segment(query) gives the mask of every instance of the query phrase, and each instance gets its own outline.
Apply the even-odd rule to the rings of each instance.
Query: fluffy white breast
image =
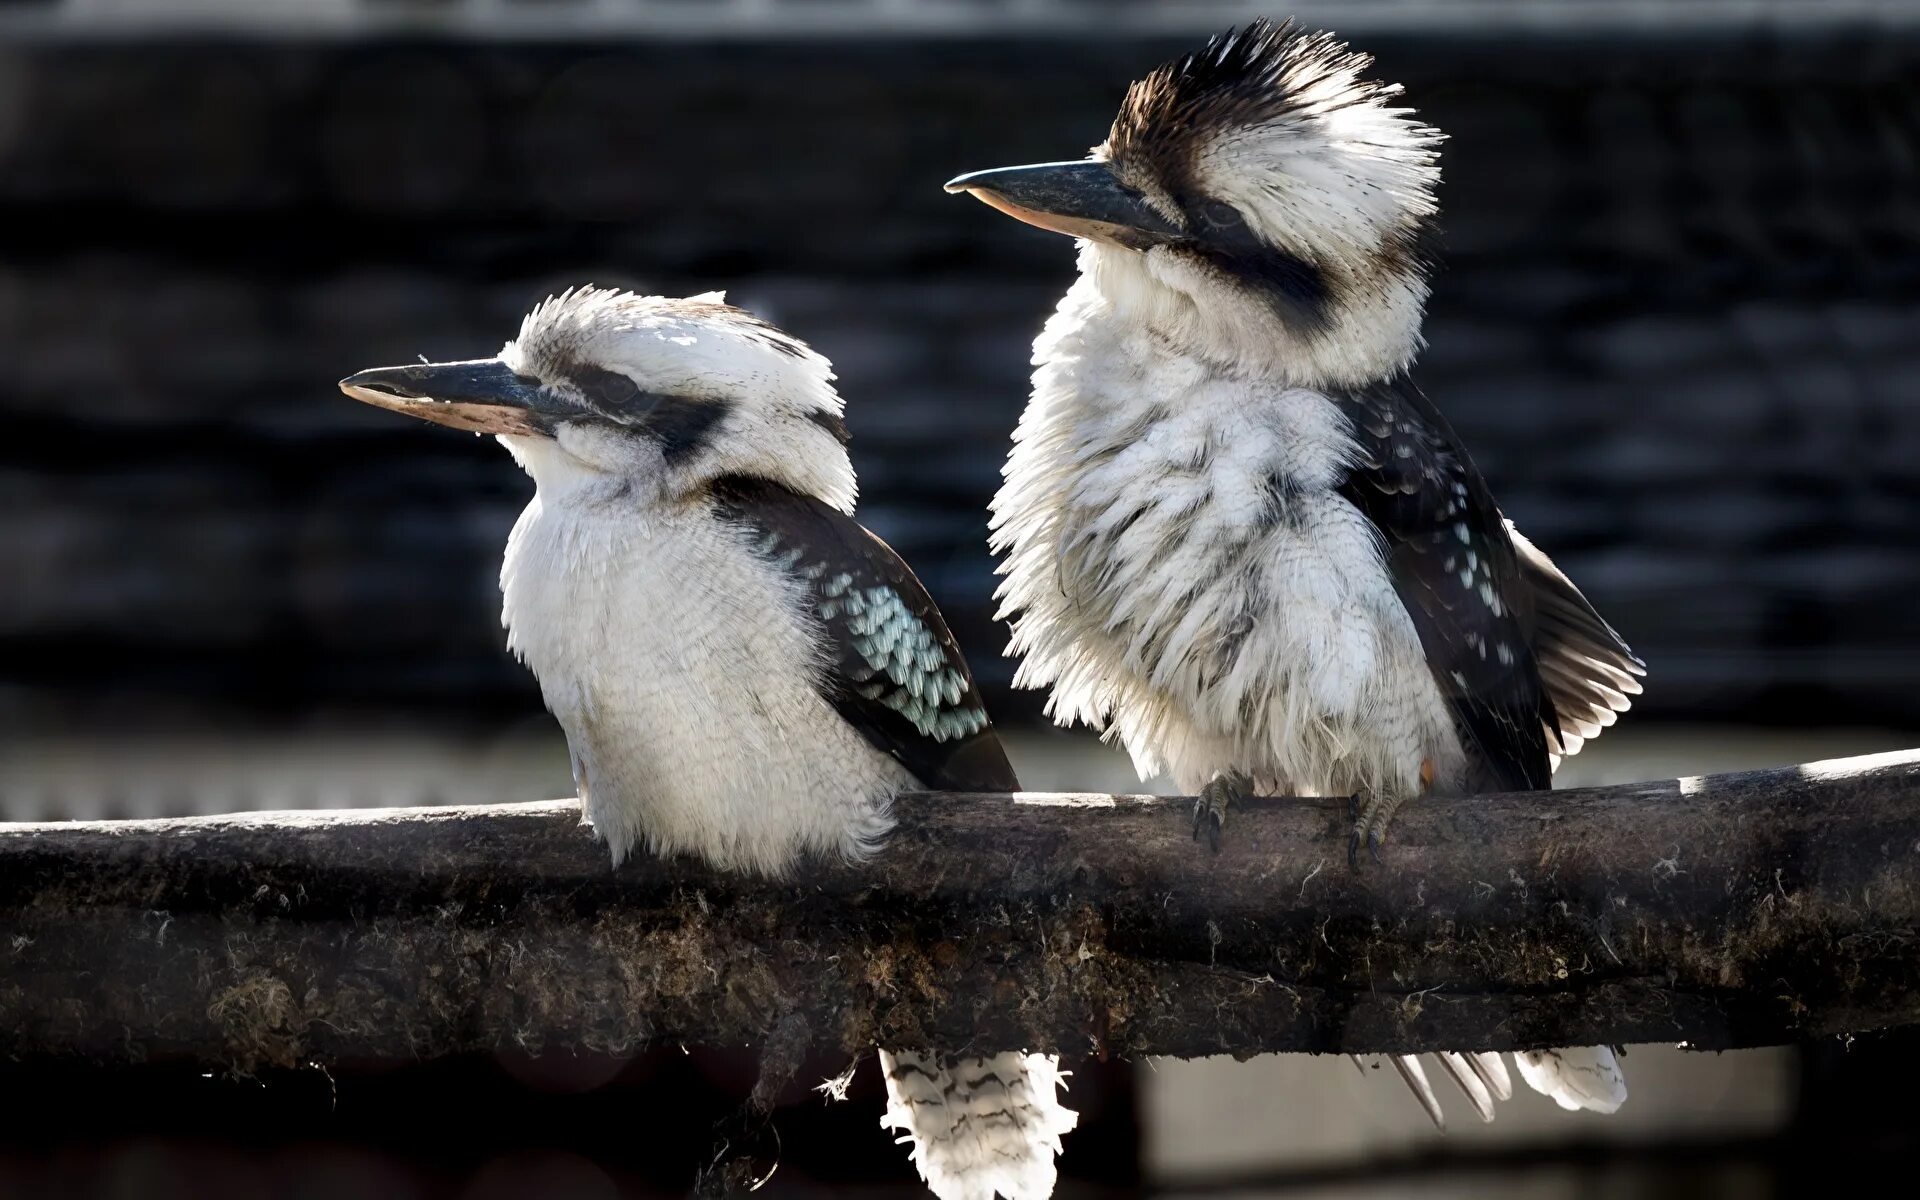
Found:
[[[994,504],[995,549],[1004,553],[1003,614],[1012,618],[1023,686],[1051,685],[1053,715],[1117,731],[1144,775],[1167,769],[1189,791],[1223,770],[1245,772],[1262,788],[1332,793],[1369,789],[1416,789],[1422,759],[1433,759],[1446,779],[1462,766],[1459,744],[1410,620],[1395,594],[1372,524],[1334,490],[1355,452],[1345,417],[1327,396],[1200,357],[1140,325],[1085,276],[1069,292],[1036,345],[1036,383]]]
[[[888,831],[890,797],[911,783],[906,771],[848,726],[814,688],[823,654],[795,586],[762,560],[700,502],[644,502],[609,478],[574,477],[541,463],[539,489],[509,538],[501,578],[509,646],[536,674],[548,707],[566,731],[585,812],[617,861],[640,842],[661,853],[691,852],[723,868],[779,874],[808,853],[863,855]],[[515,456],[542,453],[520,445]]]

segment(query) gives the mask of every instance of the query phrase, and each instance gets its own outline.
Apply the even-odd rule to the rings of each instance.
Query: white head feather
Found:
[[[1363,382],[1402,369],[1418,350],[1427,287],[1422,242],[1435,216],[1439,132],[1390,102],[1402,89],[1361,78],[1373,60],[1326,35],[1260,21],[1212,40],[1203,50],[1165,64],[1131,86],[1107,141],[1093,151],[1164,217],[1192,237],[1142,252],[1092,243],[1083,253],[1082,268],[1116,302],[1163,331],[1221,356],[1250,361],[1301,384]],[[1276,308],[1268,281],[1295,267],[1309,273],[1325,297],[1311,312]]]
[[[802,342],[744,310],[726,304],[720,291],[679,299],[583,286],[546,299],[524,318],[518,335],[498,355],[512,369],[582,403],[581,419],[559,422],[552,438],[502,437],[503,443],[542,485],[583,486],[612,475],[625,487],[642,481],[662,496],[691,491],[724,474],[748,474],[775,480],[850,512],[857,492],[840,422],[843,407],[829,362]],[[693,454],[664,454],[643,411],[596,405],[592,381],[609,377],[630,382],[645,396],[704,404],[713,424]]]

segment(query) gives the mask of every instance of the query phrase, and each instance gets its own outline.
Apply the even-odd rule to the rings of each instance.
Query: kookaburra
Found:
[[[532,670],[567,739],[583,814],[618,862],[635,848],[695,855],[722,869],[781,877],[811,855],[867,856],[890,829],[890,802],[900,790],[1014,791],[1019,787],[958,647],[934,603],[904,562],[852,517],[857,487],[830,364],[800,341],[712,294],[679,300],[584,287],[547,300],[525,317],[518,335],[491,359],[373,368],[340,381],[354,399],[458,429],[494,434],[537,485],[507,544],[501,577],[508,645]],[[941,1197],[1044,1196],[1051,1190],[1060,1137],[1076,1120],[1056,1099],[1060,1075],[1054,1057],[1016,1053],[966,1059],[903,1051],[881,1054],[891,1101],[883,1125],[904,1131],[921,1174]]]
[[[1354,796],[1348,853],[1377,852],[1397,806],[1422,794],[1549,788],[1554,766],[1626,710],[1644,667],[1561,571],[1510,526],[1448,422],[1407,377],[1420,346],[1440,134],[1394,103],[1400,88],[1362,78],[1371,60],[1326,35],[1256,21],[1134,82],[1106,139],[1084,160],[980,171],[948,183],[1019,219],[1079,239],[1079,275],[1035,343],[1033,387],[994,504],[993,533],[1023,686],[1051,686],[1050,712],[1118,735],[1144,776],[1163,772],[1200,797],[1195,830],[1213,838],[1238,794]],[[1564,1106],[1612,1111],[1626,1094],[1613,1054],[1604,1047],[1517,1055],[1522,1077]],[[1499,1055],[1441,1056],[1485,1118],[1510,1086]],[[1441,1114],[1415,1058],[1397,1062],[1437,1122]]]

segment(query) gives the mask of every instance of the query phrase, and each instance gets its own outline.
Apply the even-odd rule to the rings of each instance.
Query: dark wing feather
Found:
[[[713,485],[718,512],[743,527],[755,550],[804,584],[813,616],[819,621],[832,656],[820,683],[823,695],[872,745],[895,758],[927,789],[959,791],[1016,791],[1019,784],[988,718],[966,661],[936,605],[905,563],[884,543],[850,517],[817,500],[766,480],[731,476]]]
[[[1448,424],[1411,382],[1400,378],[1338,396],[1362,455],[1338,490],[1377,527],[1396,591],[1414,623],[1431,669],[1475,767],[1468,790],[1526,790],[1551,786],[1550,731],[1558,731],[1531,643],[1532,601],[1513,542],[1485,484]]]
[[[1630,707],[1631,697],[1640,694],[1645,665],[1559,569],[1508,522],[1507,526],[1523,577],[1532,593],[1535,618],[1532,649],[1557,720],[1557,728],[1550,729],[1553,762],[1574,754]]]

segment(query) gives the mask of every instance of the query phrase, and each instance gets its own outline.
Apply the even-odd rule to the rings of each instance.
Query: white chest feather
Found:
[[[1354,452],[1346,419],[1328,396],[1202,361],[1117,317],[1085,281],[1069,293],[1036,346],[1035,387],[994,505],[996,550],[1005,551],[1001,596],[1022,660],[1019,683],[1051,686],[1054,716],[1116,730],[1145,775],[1168,769],[1188,791],[1225,770],[1250,774],[1259,788],[1325,793],[1416,788],[1422,760],[1433,760],[1443,781],[1460,768],[1459,744],[1410,620],[1395,593],[1372,524],[1335,491]]]
[[[548,501],[538,494],[522,515],[508,542],[501,578],[509,646],[536,673],[547,705],[567,734],[586,815],[611,846],[616,863],[640,841],[662,853],[692,852],[724,868],[777,874],[810,853],[864,854],[889,829],[888,802],[909,780],[903,768],[861,739],[815,691],[821,651],[794,587],[700,505],[639,506],[631,499]]]

